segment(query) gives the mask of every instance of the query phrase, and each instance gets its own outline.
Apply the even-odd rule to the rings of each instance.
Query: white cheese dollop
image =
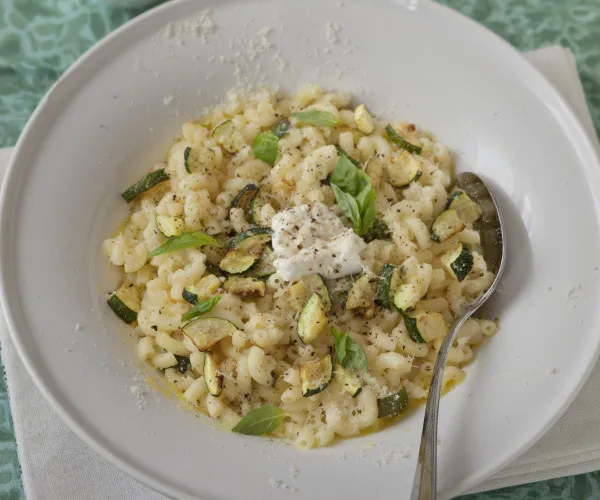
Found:
[[[317,273],[328,279],[334,279],[359,272],[363,269],[360,253],[366,248],[365,242],[350,229],[345,227],[339,217],[321,202],[313,202],[288,209],[275,215],[272,221],[272,243],[276,258],[273,263],[280,275],[287,281],[295,280],[304,276]]]

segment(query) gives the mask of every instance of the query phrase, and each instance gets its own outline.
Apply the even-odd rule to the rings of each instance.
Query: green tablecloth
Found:
[[[13,145],[28,118],[40,99],[56,79],[85,51],[108,33],[139,13],[139,10],[127,10],[105,7],[101,0],[0,0],[0,147]],[[441,0],[442,2],[481,22],[521,50],[528,50],[551,44],[561,44],[570,48],[576,56],[578,67],[597,132],[600,132],[600,0]],[[462,498],[466,500],[568,499],[583,500],[600,498],[600,472],[530,484]],[[6,388],[0,376],[0,499],[17,500],[24,498]]]

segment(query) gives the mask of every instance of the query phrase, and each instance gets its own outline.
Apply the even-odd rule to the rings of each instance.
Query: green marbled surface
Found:
[[[13,146],[26,121],[40,99],[58,77],[85,51],[108,33],[140,12],[106,7],[101,0],[0,0],[0,146]],[[440,0],[445,4],[481,22],[521,50],[529,50],[551,44],[561,44],[568,47],[574,52],[587,99],[596,128],[600,133],[600,0]],[[484,494],[460,497],[464,500],[510,500],[533,499],[556,500],[600,500],[600,472],[513,487]],[[0,500],[20,500],[24,498],[5,383],[0,376]]]

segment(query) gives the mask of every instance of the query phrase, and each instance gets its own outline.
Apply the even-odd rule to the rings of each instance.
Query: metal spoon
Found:
[[[470,316],[485,303],[498,287],[505,264],[505,240],[502,224],[502,218],[496,201],[481,179],[473,173],[467,172],[458,176],[456,185],[481,207],[482,215],[477,223],[476,228],[480,232],[483,255],[489,269],[497,274],[490,288],[468,307],[461,317],[457,318],[442,344],[438,353],[430,388],[426,407],[418,460],[410,500],[435,500],[437,495],[437,436],[439,405],[444,371],[450,349],[461,327]]]

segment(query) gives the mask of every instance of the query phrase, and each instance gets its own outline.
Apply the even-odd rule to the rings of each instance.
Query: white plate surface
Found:
[[[492,179],[506,215],[510,254],[504,283],[490,310],[501,317],[499,334],[479,351],[464,383],[443,399],[441,412],[440,489],[446,498],[476,485],[531,446],[566,408],[585,379],[597,356],[600,251],[598,198],[600,166],[580,125],[554,89],[509,46],[471,21],[430,2],[302,0],[206,1],[217,29],[204,40],[194,22],[180,22],[198,11],[197,0],[172,1],[128,24],[89,52],[63,77],[39,107],[20,140],[2,191],[1,252],[2,299],[16,346],[34,379],[68,424],[95,449],[136,478],[173,497],[214,499],[289,498],[308,500],[319,498],[406,498],[412,480],[422,411],[381,433],[342,442],[330,449],[302,452],[281,443],[237,436],[205,424],[161,394],[148,394],[142,411],[131,391],[137,368],[128,331],[106,308],[103,294],[115,280],[101,254],[101,243],[127,211],[118,194],[158,160],[183,121],[193,117],[237,82],[235,61],[247,56],[238,69],[290,89],[305,81],[352,91],[376,113],[428,126],[456,151],[459,170],[472,170]],[[325,35],[328,20],[340,26],[338,44]],[[269,27],[265,44],[258,32]],[[174,21],[172,38],[164,27]]]

